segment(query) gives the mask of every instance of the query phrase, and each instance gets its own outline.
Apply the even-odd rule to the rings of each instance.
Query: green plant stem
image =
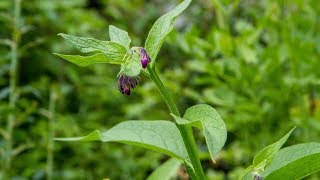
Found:
[[[188,174],[192,177],[198,179],[206,179],[206,178],[203,171],[199,157],[196,143],[193,135],[192,128],[187,126],[181,125],[180,125],[176,123],[176,125],[179,130],[184,142],[184,144],[187,150],[191,163],[193,167],[193,172],[191,168],[186,167]],[[169,93],[166,88],[163,84],[156,72],[155,67],[152,68],[148,66],[148,70],[151,78],[159,90],[167,106],[171,113],[175,115],[180,117],[180,113],[179,113],[178,109]]]
[[[8,116],[7,123],[7,130],[6,128],[7,134],[6,151],[4,167],[4,179],[9,179],[11,175],[11,167],[13,152],[12,154],[13,144],[13,131],[16,117],[15,116],[16,103],[17,93],[16,91],[17,87],[17,83],[18,53],[18,49],[20,38],[20,20],[21,4],[21,0],[15,0],[14,3],[14,29],[12,34],[11,55],[10,70],[9,74],[10,78],[9,87],[10,88],[9,103],[10,112]]]
[[[48,137],[47,156],[47,162],[46,166],[47,178],[49,180],[51,180],[53,176],[53,167],[54,160],[53,162],[54,154],[54,140],[53,142],[54,134],[55,112],[56,106],[57,94],[54,86],[52,86],[50,94],[49,105],[48,124]]]

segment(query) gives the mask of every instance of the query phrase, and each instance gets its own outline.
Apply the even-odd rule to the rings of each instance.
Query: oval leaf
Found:
[[[100,53],[95,54],[91,56],[72,55],[66,55],[57,53],[53,53],[56,55],[66,60],[79,66],[84,67],[88,66],[92,64],[101,63],[117,64],[121,64],[122,61],[115,61],[111,59],[108,59],[104,54]]]
[[[177,117],[172,114],[178,124],[182,124],[189,125],[203,129],[204,134],[209,151],[212,159],[216,156],[217,153],[221,150],[224,145],[226,141],[227,136],[227,132],[225,124],[220,116],[214,108],[210,106],[205,104],[200,104],[202,105],[196,105],[189,108],[187,110],[182,118]]]
[[[119,43],[120,44],[126,48],[129,49],[129,48],[131,41],[130,36],[129,38],[128,32],[127,32],[112,25],[110,25],[109,28],[109,32],[110,40],[113,42]]]
[[[175,124],[169,121],[160,121],[128,121],[120,123],[107,131],[102,133],[97,130],[84,137],[62,138],[55,138],[55,140],[66,141],[91,141],[114,142],[118,142],[126,144],[135,145],[143,147],[172,156],[184,161],[188,161],[188,156],[181,136]]]
[[[145,43],[145,47],[147,52],[151,59],[151,65],[154,63],[158,53],[167,35],[172,31],[174,19],[188,7],[191,2],[191,0],[185,0],[173,9],[166,14],[160,17],[154,24],[149,33]]]
[[[301,179],[315,172],[320,170],[320,143],[306,143],[304,144],[300,144],[288,147],[280,150],[276,155],[274,159],[270,165],[266,169],[262,174],[263,179],[267,180],[270,179],[279,179],[284,180]]]
[[[108,41],[101,41],[93,38],[79,37],[69,35],[61,33],[57,35],[59,35],[62,37],[73,46],[78,50],[84,53],[95,52],[101,52],[110,60],[118,62],[123,60],[127,51],[125,47],[120,44],[114,42]]]

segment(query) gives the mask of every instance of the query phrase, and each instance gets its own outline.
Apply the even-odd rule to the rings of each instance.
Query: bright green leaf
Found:
[[[127,52],[126,48],[120,44],[114,42],[108,41],[101,41],[96,39],[83,37],[78,37],[60,33],[59,35],[61,36],[78,50],[84,53],[95,52],[101,52],[109,59],[117,62],[122,61],[124,57]]]
[[[300,144],[292,146],[282,149],[277,153],[272,162],[266,169],[262,174],[263,179],[267,180],[278,179],[284,180],[301,179],[315,172],[320,170],[320,143],[303,143],[305,144]]]
[[[224,145],[226,141],[227,136],[227,132],[225,124],[220,116],[216,110],[212,107],[208,105],[204,104],[199,104],[201,105],[196,105],[192,107],[188,108],[183,117],[184,118],[180,118],[172,114],[178,124],[183,124],[197,127],[201,129],[203,129],[207,145],[212,159],[216,156],[217,153],[221,150]]]
[[[182,162],[174,158],[171,158],[164,163],[154,171],[152,173],[147,179],[148,180],[169,180],[178,174],[177,173],[177,172]]]
[[[295,127],[292,129],[284,136],[279,140],[276,142],[266,147],[262,150],[255,156],[253,161],[253,165],[249,166],[241,175],[239,178],[239,179],[243,179],[248,173],[253,172],[253,171],[258,173],[259,174],[267,167],[268,167],[273,160],[276,154],[282,146],[287,140],[295,128]]]
[[[254,157],[253,164],[254,166],[258,166],[260,163],[264,163],[265,161],[265,165],[268,166],[271,162],[274,157],[274,156],[282,146],[287,140],[292,132],[295,128],[295,127],[292,129],[284,136],[279,140],[276,142],[266,147],[262,150]]]
[[[110,39],[113,43],[114,42],[118,43],[122,45],[128,49],[129,49],[131,41],[130,36],[129,38],[128,32],[127,32],[112,25],[110,25],[109,28],[109,33]]]
[[[173,9],[166,14],[160,17],[154,24],[149,33],[145,43],[145,47],[149,56],[150,56],[151,60],[151,65],[154,63],[158,53],[167,35],[172,31],[173,27],[173,23],[176,17],[186,9],[191,2],[191,0],[185,0]]]
[[[84,67],[88,66],[92,64],[99,63],[104,63],[117,64],[121,64],[121,61],[114,61],[110,59],[107,58],[104,54],[100,53],[95,54],[90,56],[70,55],[67,55],[55,53],[54,54],[66,60],[79,66]]]
[[[128,121],[120,123],[107,131],[102,133],[97,130],[88,135],[83,137],[63,138],[55,138],[56,140],[65,141],[91,141],[114,142],[118,142],[126,144],[135,145],[143,147],[172,156],[184,161],[189,161],[189,159],[181,136],[175,124],[169,121]]]

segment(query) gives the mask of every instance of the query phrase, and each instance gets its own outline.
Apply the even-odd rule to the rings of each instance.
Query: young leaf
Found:
[[[164,121],[160,120],[156,121],[128,121],[120,123],[107,131],[102,133],[97,130],[84,137],[62,138],[55,138],[55,140],[66,141],[91,141],[114,142],[118,142],[126,144],[135,145],[143,147],[172,156],[184,161],[189,161],[189,159],[181,136],[175,124],[169,121]]]
[[[212,159],[216,156],[217,153],[221,150],[225,143],[227,136],[227,132],[225,124],[220,116],[215,109],[208,105],[204,104],[199,104],[201,105],[196,105],[191,107],[187,109],[183,117],[184,118],[180,118],[172,114],[171,114],[175,119],[178,124],[183,124],[192,126],[197,127],[203,130],[207,145]]]
[[[297,179],[301,179],[315,172],[320,170],[320,143],[303,143],[305,144],[300,144],[292,146],[282,149],[275,155],[274,159],[270,165],[266,169],[262,174],[263,179],[267,180],[272,179],[281,179],[286,180]]]
[[[244,171],[239,178],[239,179],[243,179],[247,174],[253,171],[258,172],[259,174],[267,167],[268,167],[273,160],[275,155],[282,146],[287,140],[295,128],[295,127],[292,129],[284,136],[279,140],[276,142],[266,147],[262,150],[254,157],[253,164]]]
[[[129,49],[131,41],[131,40],[127,32],[112,25],[110,25],[109,28],[109,32],[110,40],[113,42],[119,43],[120,44],[126,48]]]
[[[108,41],[101,41],[96,39],[83,37],[77,37],[61,33],[57,35],[61,36],[78,50],[84,53],[95,52],[101,52],[109,59],[113,61],[118,61],[116,62],[123,60],[124,57],[127,51],[125,47],[120,44],[114,42]]]
[[[167,35],[172,31],[173,27],[173,23],[176,17],[186,9],[191,2],[191,0],[185,0],[173,9],[166,14],[160,17],[154,24],[149,33],[145,43],[145,47],[149,56],[150,56],[151,60],[151,66],[155,61],[158,53]]]
[[[99,63],[119,64],[121,64],[122,61],[115,61],[111,59],[108,59],[104,54],[100,53],[95,54],[90,56],[70,55],[66,55],[57,53],[53,53],[56,55],[66,60],[79,66],[84,67],[88,66],[92,64]]]
[[[287,140],[295,128],[295,127],[292,129],[284,136],[279,140],[276,142],[266,147],[262,150],[254,157],[253,164],[254,166],[258,166],[261,163],[265,163],[266,166],[268,166],[271,162],[274,156],[282,146]]]
[[[179,168],[182,162],[174,158],[171,158],[164,163],[154,171],[152,173],[147,179],[148,180],[169,180],[175,176],[176,175]]]

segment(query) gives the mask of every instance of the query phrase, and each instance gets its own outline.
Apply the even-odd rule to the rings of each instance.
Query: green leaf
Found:
[[[57,34],[61,36],[68,42],[78,50],[81,52],[85,53],[94,52],[102,52],[106,57],[112,61],[118,62],[123,60],[124,57],[127,52],[126,48],[120,44],[114,42],[108,41],[101,41],[96,39],[83,37],[77,37],[61,33]]]
[[[258,166],[259,164],[263,163],[267,166],[270,164],[273,158],[278,151],[287,140],[295,128],[294,126],[285,136],[284,135],[281,139],[274,143],[266,147],[262,150],[254,157],[253,164],[254,166]]]
[[[154,24],[149,33],[145,43],[145,47],[147,52],[151,59],[151,65],[154,63],[158,53],[167,35],[172,31],[173,27],[173,23],[176,17],[186,9],[191,2],[191,0],[185,0],[173,9],[166,14],[160,17]]]
[[[90,56],[70,55],[66,55],[57,53],[53,53],[56,55],[66,60],[79,66],[84,67],[88,66],[92,64],[99,63],[104,63],[117,64],[121,64],[122,61],[114,61],[110,59],[107,58],[104,54],[100,53],[95,54]]]
[[[91,141],[114,142],[118,142],[126,144],[135,145],[143,147],[172,156],[184,161],[189,161],[188,155],[181,136],[177,128],[173,122],[167,121],[157,120],[159,121],[128,121],[120,123],[107,131],[102,133],[97,130],[84,137],[62,138],[55,138],[55,140],[66,141]]]
[[[199,104],[201,105],[196,105],[187,109],[183,117],[184,118],[180,118],[172,114],[171,114],[175,119],[178,124],[183,124],[192,126],[197,127],[203,130],[207,145],[212,159],[216,156],[217,153],[221,150],[224,145],[226,141],[227,136],[227,132],[225,124],[220,116],[214,108],[208,105],[204,104]]]
[[[272,162],[266,169],[262,174],[263,179],[267,180],[270,179],[279,179],[284,180],[301,179],[315,172],[320,170],[320,143],[303,143],[305,144],[300,144],[292,146],[282,149],[277,153]]]
[[[282,146],[287,140],[295,128],[294,126],[285,136],[284,135],[281,139],[274,143],[266,147],[259,152],[254,158],[252,166],[248,167],[241,175],[239,178],[239,179],[243,179],[248,173],[252,172],[256,172],[259,174],[267,167],[268,167],[273,160],[276,154]]]
[[[182,162],[174,158],[171,158],[164,163],[154,171],[151,174],[147,179],[148,180],[169,180],[175,176],[176,176],[178,170]]]
[[[113,42],[115,42],[120,44],[126,48],[129,49],[131,41],[130,36],[129,38],[128,32],[127,32],[112,25],[110,25],[109,28],[109,32],[110,40]]]

